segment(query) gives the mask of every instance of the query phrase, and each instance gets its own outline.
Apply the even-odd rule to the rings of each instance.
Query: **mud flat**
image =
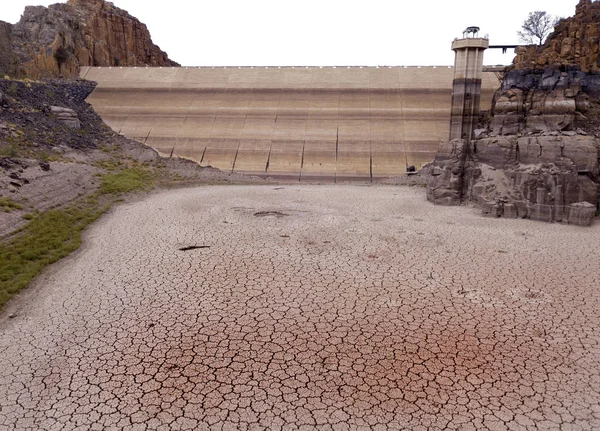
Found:
[[[433,207],[425,201],[423,189],[386,186],[211,186],[165,192],[114,209],[89,230],[85,248],[47,273],[24,298],[13,302],[0,318],[0,429],[130,428],[135,429],[361,429],[600,429],[600,224],[585,228],[518,220],[485,219],[462,208]]]

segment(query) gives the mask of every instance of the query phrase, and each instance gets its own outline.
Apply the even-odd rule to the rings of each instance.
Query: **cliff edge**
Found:
[[[34,79],[62,76],[67,77],[76,77],[83,66],[179,66],[179,64],[169,59],[166,53],[153,43],[146,25],[125,11],[104,0],[70,0],[65,4],[55,4],[48,7],[38,6],[27,6],[20,21],[16,25],[0,22],[0,72],[19,78],[27,77]]]

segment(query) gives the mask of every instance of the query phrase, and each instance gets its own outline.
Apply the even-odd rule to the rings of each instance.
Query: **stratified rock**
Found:
[[[544,70],[513,70],[506,73],[501,88],[494,96],[491,126],[491,133],[498,135],[515,135],[521,133],[534,133],[560,131],[571,131],[575,129],[586,119],[585,115],[589,107],[589,98],[597,96],[596,92],[600,85],[600,75],[587,74],[577,69],[565,71],[548,68]]]
[[[596,139],[588,135],[542,135],[521,137],[515,135],[484,138],[467,144],[463,140],[443,143],[435,160],[428,168],[427,199],[435,204],[450,205],[459,205],[464,202],[471,202],[481,207],[483,215],[491,217],[524,218],[549,222],[562,222],[580,225],[588,225],[592,223],[598,203],[599,147]]]
[[[81,124],[76,112],[73,110],[68,108],[53,106],[51,106],[50,109],[51,114],[55,116],[58,121],[64,124],[69,127],[76,129],[81,129]]]
[[[13,76],[24,76],[32,78],[63,76],[69,77],[78,75],[80,66],[178,66],[157,46],[153,44],[147,27],[125,11],[104,0],[69,0],[68,4],[56,4],[48,7],[36,6],[26,7],[21,20],[11,28],[3,28],[0,24],[0,37],[3,32],[10,35],[10,53],[6,53],[6,47],[0,46],[0,66]]]

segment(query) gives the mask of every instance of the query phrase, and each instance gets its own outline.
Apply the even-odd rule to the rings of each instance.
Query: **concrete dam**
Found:
[[[356,180],[374,180],[403,174],[411,164],[417,168],[432,160],[441,141],[449,138],[454,67],[247,67],[155,68],[83,67],[80,77],[98,82],[98,86],[88,99],[106,123],[116,131],[151,146],[165,156],[172,154],[227,171],[264,176],[331,181]],[[489,109],[494,92],[499,86],[499,79],[494,72],[483,72],[481,91],[481,110]]]

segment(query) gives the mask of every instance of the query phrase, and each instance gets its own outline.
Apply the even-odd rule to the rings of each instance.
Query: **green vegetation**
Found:
[[[122,163],[120,161],[110,160],[101,160],[94,163],[94,166],[109,171],[114,171],[118,169],[122,169],[123,167]]]
[[[12,199],[8,198],[0,197],[0,207],[5,213],[9,213],[13,210],[19,210],[23,209],[23,206],[13,201]]]
[[[28,285],[47,266],[63,258],[78,248],[81,243],[81,233],[83,229],[98,218],[108,207],[100,209],[89,206],[75,206],[64,210],[51,210],[35,216],[7,242],[0,244],[0,307],[4,305],[10,298]]]
[[[12,144],[8,146],[4,146],[0,147],[0,156],[11,157],[18,157],[19,155],[19,151],[18,147],[14,144]]]
[[[42,213],[33,212],[24,214],[23,219],[29,221],[8,239],[0,243],[0,308],[13,296],[26,286],[49,265],[65,257],[78,248],[81,243],[81,234],[84,229],[109,209],[111,204],[122,201],[120,194],[151,189],[159,176],[157,170],[135,164],[131,167],[124,167],[120,161],[105,161],[97,165],[109,172],[101,176],[101,185],[99,191],[91,195],[83,196],[69,208],[52,210]],[[0,198],[0,205],[4,210],[23,209],[21,205],[7,198]]]
[[[113,203],[122,201],[122,194],[150,189],[161,177],[161,170],[133,163],[129,168],[119,161],[104,161],[96,165],[105,170],[106,174],[100,175],[101,183],[99,191],[90,195],[80,196],[79,200],[69,208],[52,210],[41,213],[29,212],[23,215],[23,219],[28,221],[25,225],[4,241],[0,241],[0,308],[22,289],[26,287],[49,265],[65,257],[78,248],[81,243],[81,235],[83,230],[110,208]],[[0,198],[0,207],[6,210],[23,209],[21,205],[7,198]]]
[[[115,194],[126,193],[135,191],[146,190],[152,187],[153,179],[152,171],[138,167],[133,167],[131,168],[126,168],[120,171],[108,173],[102,177],[100,192],[104,194]]]

